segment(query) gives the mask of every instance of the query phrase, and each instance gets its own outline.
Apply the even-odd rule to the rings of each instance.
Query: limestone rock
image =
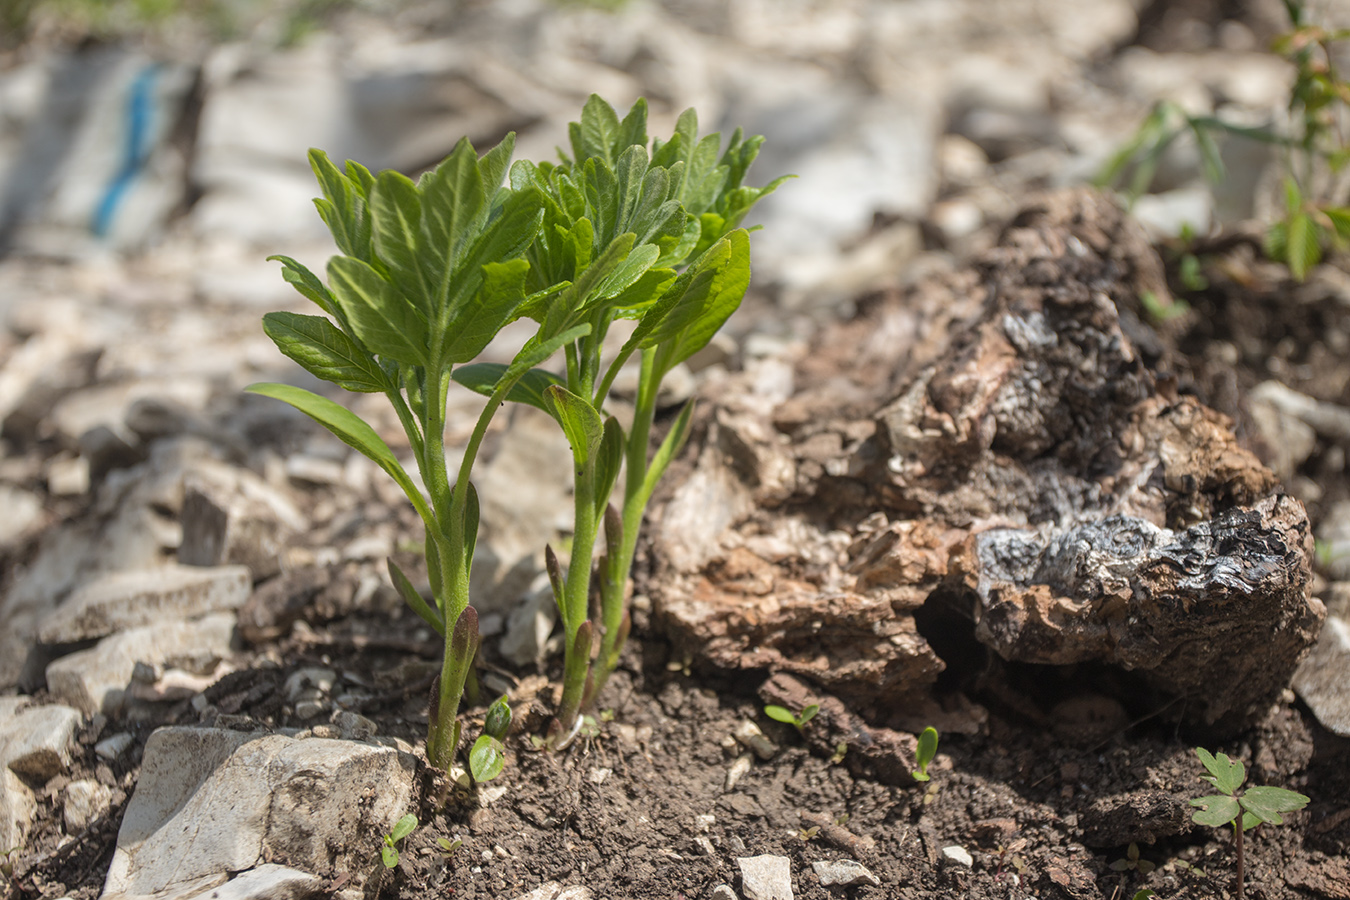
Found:
[[[96,781],[87,778],[69,783],[63,792],[63,824],[68,835],[78,835],[91,823],[106,813],[111,805],[112,789]]]
[[[175,727],[158,730],[147,741],[138,788],[126,808],[102,900],[148,895],[186,898],[196,891],[223,884],[235,873],[272,863],[310,873],[367,871],[371,850],[407,809],[412,797],[413,759],[393,749],[369,744],[313,738],[305,740],[222,730]],[[264,896],[241,892],[240,897]]]
[[[83,586],[43,619],[38,632],[39,641],[48,644],[73,643],[168,619],[187,619],[214,612],[238,609],[247,599],[251,590],[251,574],[246,566],[224,566],[208,568],[168,566],[157,569],[110,574]]]
[[[825,887],[846,887],[861,883],[877,886],[881,884],[880,879],[859,862],[847,859],[814,861],[811,866]]]
[[[767,854],[753,857],[739,857],[736,861],[741,873],[742,881],[742,893],[746,900],[793,900],[793,892],[791,879],[791,861],[786,857]]]
[[[61,657],[47,666],[46,679],[52,695],[87,713],[114,713],[121,709],[137,662],[159,666],[172,661],[194,671],[213,671],[218,660],[228,657],[236,620],[233,613],[214,613],[192,622],[169,621],[127,630],[103,639],[96,646]]]
[[[34,783],[41,784],[57,774],[67,770],[71,762],[71,750],[77,730],[83,722],[83,716],[75,709],[59,705],[31,707],[0,726],[0,764]]]
[[[1329,616],[1317,644],[1295,672],[1292,683],[1295,690],[1308,706],[1321,724],[1330,731],[1343,737],[1350,737],[1350,622],[1339,616]]]

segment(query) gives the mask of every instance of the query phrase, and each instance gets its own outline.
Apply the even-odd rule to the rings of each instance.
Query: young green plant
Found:
[[[416,816],[410,813],[405,815],[396,822],[391,832],[382,838],[381,859],[384,866],[391,869],[397,866],[399,862],[399,855],[396,844],[417,829],[419,822]]]
[[[552,416],[568,438],[574,462],[574,521],[569,560],[565,568],[548,547],[546,565],[564,630],[564,689],[558,715],[549,730],[549,744],[562,749],[576,736],[581,719],[616,666],[630,627],[626,592],[641,520],[656,485],[688,436],[693,406],[686,403],[654,455],[648,451],[662,383],[671,370],[704,347],[741,302],[749,283],[749,234],[740,224],[753,205],[783,181],[752,189],[742,182],[764,139],[735,132],[724,150],[718,133],[699,138],[695,111],[683,112],[669,141],[647,140],[647,103],[640,99],[621,120],[611,105],[593,95],[569,130],[571,156],[561,152],[559,164],[518,162],[510,170],[511,187],[543,198],[543,223],[524,255],[530,266],[525,285],[530,296],[519,312],[539,323],[541,336],[564,339],[564,375],[533,368],[506,394],[507,399],[536,406]],[[639,365],[632,421],[626,429],[605,407],[618,374],[632,359]],[[498,390],[507,372],[501,365],[479,364],[458,368],[452,378],[481,393]],[[606,355],[606,340],[615,321],[627,319],[635,323],[618,350]],[[593,568],[599,583],[598,621],[590,609]],[[623,489],[619,508],[609,502],[623,470]],[[596,544],[603,534],[605,552],[596,560]]]
[[[930,781],[930,777],[927,773],[928,766],[935,757],[939,740],[938,732],[934,727],[928,726],[919,736],[916,748],[916,761],[917,769],[911,773],[915,781],[924,782]]]
[[[800,714],[794,714],[788,709],[782,706],[770,704],[764,707],[765,714],[773,720],[792,725],[799,733],[804,735],[804,726],[819,713],[819,704],[811,704],[803,708]]]
[[[264,316],[264,329],[281,351],[315,376],[352,392],[385,394],[403,426],[425,493],[374,429],[343,406],[318,394],[287,384],[255,384],[247,390],[292,404],[379,465],[402,489],[423,521],[425,554],[433,602],[427,603],[402,571],[390,561],[391,580],[409,606],[444,638],[444,664],[431,705],[427,750],[431,764],[448,771],[459,742],[458,708],[479,642],[477,613],[469,603],[469,579],[478,526],[478,500],[469,476],[492,416],[527,373],[584,330],[535,335],[500,374],[475,425],[453,482],[447,468],[444,441],[446,401],[453,369],[474,359],[527,302],[528,261],[520,257],[537,236],[543,217],[543,199],[533,187],[502,187],[514,140],[510,135],[480,159],[466,138],[441,164],[415,182],[393,170],[374,175],[353,161],[340,170],[319,150],[310,151],[310,161],[324,196],[314,201],[340,251],[327,265],[328,285],[294,259],[279,255],[284,278],[327,315],[317,316],[275,311]]]
[[[1261,824],[1284,824],[1280,814],[1304,808],[1310,800],[1307,796],[1278,787],[1256,786],[1240,791],[1246,776],[1244,764],[1239,760],[1230,760],[1223,752],[1213,756],[1203,748],[1196,748],[1196,753],[1208,774],[1200,776],[1221,793],[1193,799],[1189,803],[1200,810],[1192,815],[1195,823],[1215,827],[1232,826],[1234,834],[1236,866],[1235,898],[1242,900],[1244,888],[1244,832]]]

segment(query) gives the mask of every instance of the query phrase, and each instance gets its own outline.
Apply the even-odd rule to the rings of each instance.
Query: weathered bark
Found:
[[[918,703],[944,665],[916,628],[913,612],[937,597],[969,614],[973,636],[1007,660],[1046,665],[1089,663],[1131,672],[1188,718],[1222,731],[1249,723],[1283,686],[1320,627],[1323,609],[1309,594],[1310,535],[1303,507],[1281,493],[1272,473],[1237,443],[1228,419],[1185,396],[1156,368],[1167,365],[1161,343],[1134,316],[1142,290],[1165,296],[1160,264],[1138,229],[1107,199],[1077,191],[1050,198],[1024,211],[974,269],[921,286],[902,304],[882,303],[825,336],[797,366],[795,392],[783,403],[756,394],[757,372],[725,385],[702,420],[696,463],[656,512],[653,547],[658,575],[648,584],[661,621],[679,643],[718,666],[787,672],[808,678],[872,714]]]

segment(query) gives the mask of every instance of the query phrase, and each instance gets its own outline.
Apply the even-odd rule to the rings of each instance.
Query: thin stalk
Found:
[[[1235,823],[1236,884],[1235,900],[1243,900],[1244,892],[1244,853],[1243,824],[1244,812],[1240,810]]]
[[[594,462],[590,461],[577,471],[574,495],[574,525],[571,555],[564,583],[564,595],[560,604],[568,648],[565,665],[564,688],[559,717],[565,735],[571,733],[584,694],[590,661],[590,627],[587,618],[590,580],[594,546],[597,535],[597,527],[594,499]],[[576,638],[582,631],[586,636],[584,643]]]

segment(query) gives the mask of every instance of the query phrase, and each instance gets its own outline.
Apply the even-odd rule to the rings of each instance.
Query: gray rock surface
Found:
[[[69,783],[63,792],[62,815],[66,833],[70,835],[78,835],[92,822],[106,813],[110,807],[112,795],[112,788],[90,779],[83,779]]]
[[[248,598],[252,584],[249,568],[242,566],[221,566],[208,568],[181,566],[166,566],[150,570],[120,572],[103,577],[78,589],[60,606],[44,617],[38,631],[39,641],[48,644],[75,643],[166,620],[185,620],[211,613],[238,609]]]
[[[46,679],[52,695],[87,713],[115,714],[122,709],[127,689],[138,661],[158,667],[170,661],[179,661],[198,671],[213,671],[218,660],[228,658],[236,620],[234,613],[214,613],[192,622],[170,621],[127,630],[103,639],[93,647],[61,657],[47,666]]]
[[[787,857],[765,854],[753,857],[738,857],[736,861],[742,877],[742,894],[746,900],[794,900],[791,876],[791,862]]]
[[[77,731],[83,722],[83,716],[78,710],[59,705],[31,707],[0,725],[0,764],[34,783],[43,783],[54,776],[67,770],[71,763],[71,753]]]
[[[147,742],[138,787],[126,809],[102,898],[112,900],[153,894],[168,900],[190,897],[202,890],[224,884],[233,874],[271,863],[305,872],[366,871],[371,849],[410,806],[415,761],[395,750],[381,746],[313,738],[305,740],[220,730],[175,727],[158,730]]]
[[[880,880],[862,864],[854,860],[842,859],[838,860],[829,860],[813,861],[812,866],[822,885],[829,887],[846,887],[859,884],[881,885]]]
[[[1316,644],[1295,672],[1292,682],[1292,687],[1326,729],[1343,737],[1350,737],[1350,620],[1329,614]]]

